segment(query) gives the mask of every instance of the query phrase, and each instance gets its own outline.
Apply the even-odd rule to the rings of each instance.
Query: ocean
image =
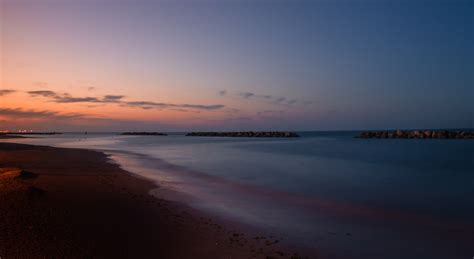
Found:
[[[474,254],[474,140],[428,139],[363,139],[353,138],[358,132],[347,131],[343,132],[300,132],[301,138],[275,139],[251,138],[187,137],[180,133],[172,133],[168,136],[121,136],[113,133],[91,134],[70,133],[24,139],[12,139],[7,141],[21,143],[92,149],[106,152],[117,163],[129,171],[156,181],[160,186],[150,194],[163,195],[168,199],[184,202],[194,208],[214,215],[219,218],[248,225],[280,238],[282,242],[318,252],[326,258],[472,258]]]

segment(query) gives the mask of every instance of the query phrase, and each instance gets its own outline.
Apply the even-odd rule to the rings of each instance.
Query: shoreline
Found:
[[[150,190],[160,188],[156,183],[124,170],[118,165],[110,162],[110,158],[102,152],[83,149],[59,148],[0,142],[0,194],[0,256],[6,258],[29,257],[147,257],[156,256],[168,258],[300,258],[297,254],[272,241],[256,239],[245,231],[235,230],[235,226],[231,226],[219,224],[211,217],[184,204],[154,197],[149,194]],[[31,174],[31,177],[21,178],[21,171],[14,168],[19,168]]]
[[[0,140],[5,139],[20,139],[27,138],[27,137],[16,135],[10,135],[0,134]]]

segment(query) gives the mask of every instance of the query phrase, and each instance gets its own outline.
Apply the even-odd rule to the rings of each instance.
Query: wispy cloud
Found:
[[[280,97],[276,99],[275,102],[277,103],[281,103],[285,101],[287,99],[284,97]]]
[[[83,114],[71,113],[61,113],[53,111],[43,110],[35,110],[29,109],[29,110],[18,108],[0,108],[0,116],[4,117],[15,118],[38,118],[61,119],[65,119],[80,118],[84,116]]]
[[[218,104],[214,105],[207,105],[185,104],[181,104],[161,103],[145,101],[132,101],[130,102],[122,102],[122,105],[126,106],[137,107],[145,109],[157,108],[161,109],[174,108],[188,108],[193,109],[210,110],[214,110],[219,109],[224,107],[226,106]]]
[[[0,89],[0,96],[3,96],[17,92],[15,90],[7,89]]]
[[[235,94],[239,97],[245,99],[251,99],[255,101],[259,101],[258,100],[266,102],[271,104],[286,105],[308,105],[313,103],[312,101],[302,100],[301,99],[293,98],[285,96],[278,96],[267,94],[259,94],[252,92],[242,92]],[[227,91],[225,91],[226,93],[227,95]],[[224,95],[219,95],[222,96]]]
[[[103,97],[103,101],[106,102],[117,102],[126,97],[122,95],[107,95]]]
[[[247,92],[243,93],[240,93],[239,95],[244,98],[246,99],[250,99],[248,98],[255,96],[255,94],[251,92]]]
[[[212,104],[208,105],[196,104],[178,104],[157,102],[145,101],[124,101],[125,96],[121,95],[106,95],[102,98],[92,97],[74,97],[67,93],[61,94],[52,91],[46,90],[40,90],[36,91],[30,91],[27,93],[34,97],[38,97],[39,96],[49,98],[54,102],[59,103],[113,103],[118,104],[123,107],[136,107],[144,109],[171,109],[181,111],[187,111],[182,109],[209,110],[216,110],[225,107],[224,105],[220,104]]]
[[[55,98],[55,102],[60,103],[80,103],[89,102],[96,103],[103,102],[97,98],[93,97],[81,97],[63,96],[56,96]]]
[[[47,90],[40,90],[36,91],[28,91],[28,95],[29,94],[32,96],[37,97],[35,96],[51,97],[55,97],[57,94],[55,92]]]
[[[240,113],[241,110],[240,109],[232,108],[228,108],[230,109],[226,109],[224,112],[228,114],[236,114]]]
[[[53,91],[47,90],[40,90],[36,91],[30,91],[27,93],[34,97],[40,96],[45,97],[51,98],[55,101],[53,102],[62,103],[69,103],[88,102],[99,102],[101,101],[97,98],[93,97],[74,97],[69,94],[65,93],[66,94],[59,94]]]
[[[219,104],[209,105],[204,105],[186,104],[177,105],[173,104],[167,104],[173,107],[180,107],[196,109],[213,110],[220,109],[224,107],[226,106],[224,105]]]

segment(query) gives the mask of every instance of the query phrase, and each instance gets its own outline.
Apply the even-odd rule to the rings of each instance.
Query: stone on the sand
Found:
[[[29,198],[36,197],[40,197],[47,193],[46,192],[46,191],[40,188],[33,186],[29,186],[26,191],[27,194]]]
[[[39,175],[28,171],[22,170],[21,171],[15,178],[18,179],[22,179],[24,180],[29,179],[33,179],[38,177]]]

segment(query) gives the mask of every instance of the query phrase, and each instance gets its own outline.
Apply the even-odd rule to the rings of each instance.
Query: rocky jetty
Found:
[[[167,134],[159,132],[126,132],[119,134],[122,135],[131,135],[148,136],[167,136]]]
[[[293,132],[288,132],[270,131],[266,132],[260,131],[249,131],[245,132],[192,132],[185,135],[188,136],[196,136],[217,137],[265,137],[272,138],[270,137],[279,138],[288,138],[299,137],[299,135]]]
[[[356,137],[365,139],[372,138],[388,138],[411,139],[474,139],[474,131],[459,131],[437,130],[417,130],[407,131],[398,130],[394,131],[368,131],[362,132]]]

